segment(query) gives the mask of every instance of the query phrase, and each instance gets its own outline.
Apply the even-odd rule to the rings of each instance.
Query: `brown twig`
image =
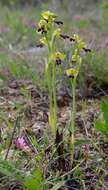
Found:
[[[7,151],[6,150],[5,160],[7,160],[9,153],[12,143],[14,136],[14,135],[16,131],[16,129],[19,123],[19,117],[18,117],[15,122],[13,130],[10,141]]]

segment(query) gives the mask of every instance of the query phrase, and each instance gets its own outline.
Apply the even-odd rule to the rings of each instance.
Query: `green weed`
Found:
[[[94,122],[94,126],[96,130],[97,130],[103,134],[107,137],[108,137],[108,102],[107,101],[103,101],[101,104],[101,109],[102,113],[101,113],[99,118]]]

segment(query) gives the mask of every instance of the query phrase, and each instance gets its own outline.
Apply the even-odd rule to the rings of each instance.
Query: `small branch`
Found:
[[[12,143],[14,136],[14,135],[16,131],[17,125],[18,127],[19,118],[17,118],[15,122],[13,130],[10,141],[6,154],[4,159],[7,160],[9,153]]]

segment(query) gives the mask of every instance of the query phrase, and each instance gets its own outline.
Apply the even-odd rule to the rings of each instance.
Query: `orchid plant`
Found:
[[[70,140],[69,138],[70,146],[70,150],[71,160],[73,163],[74,155],[74,136],[75,126],[76,110],[76,102],[75,95],[76,97],[76,93],[75,89],[76,91],[77,78],[81,68],[82,64],[82,59],[81,52],[83,51],[88,52],[92,51],[88,48],[87,49],[85,42],[81,39],[79,35],[74,34],[70,39],[70,41],[74,42],[73,47],[74,45],[74,50],[72,54],[71,59],[69,62],[70,68],[66,70],[66,73],[69,78],[70,78],[72,90],[72,105],[71,114],[70,131]]]
[[[41,13],[41,18],[38,24],[38,26],[37,33],[41,36],[40,40],[40,44],[37,46],[40,47],[47,46],[48,50],[48,53],[46,58],[45,59],[45,72],[47,80],[47,87],[48,85],[50,107],[49,116],[49,125],[53,134],[54,138],[56,138],[57,130],[57,110],[56,89],[56,76],[57,66],[60,65],[65,58],[66,56],[63,52],[59,52],[56,47],[56,42],[58,39],[69,40],[69,43],[73,43],[72,44],[74,51],[73,51],[71,56],[71,60],[69,60],[69,68],[65,72],[66,74],[69,78],[71,82],[72,90],[72,104],[71,119],[69,131],[70,153],[71,157],[71,161],[73,161],[74,157],[74,135],[75,127],[76,107],[76,101],[75,97],[76,93],[75,90],[76,88],[78,75],[80,71],[82,64],[82,59],[81,52],[83,51],[88,52],[92,51],[88,48],[87,49],[85,42],[81,39],[79,35],[74,34],[73,36],[70,36],[66,34],[63,34],[61,31],[60,25],[64,24],[63,23],[62,21],[57,21],[57,15],[49,11],[48,11]]]
[[[57,25],[62,24],[62,22],[56,21],[57,17],[58,16],[49,11],[48,11],[41,14],[41,18],[38,24],[38,28],[37,32],[41,35],[40,43],[40,47],[47,46],[48,50],[48,54],[46,58],[45,59],[45,72],[47,80],[47,84],[49,93],[50,109],[49,114],[49,125],[51,128],[52,133],[54,137],[56,136],[57,126],[57,109],[56,90],[56,66],[61,64],[62,60],[65,58],[65,54],[61,52],[57,51],[56,46],[56,42],[60,37],[61,31],[60,27],[56,27],[55,24]]]

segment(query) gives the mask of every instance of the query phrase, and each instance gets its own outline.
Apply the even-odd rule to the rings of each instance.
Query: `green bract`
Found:
[[[85,41],[84,43],[81,39],[78,43],[77,41],[78,45],[78,48],[80,51],[84,49],[85,47],[86,49],[86,46]]]
[[[47,45],[47,41],[46,37],[42,37],[40,40],[41,43],[45,45]]]
[[[56,29],[53,33],[53,38],[60,38],[61,30],[59,27],[58,29]]]

